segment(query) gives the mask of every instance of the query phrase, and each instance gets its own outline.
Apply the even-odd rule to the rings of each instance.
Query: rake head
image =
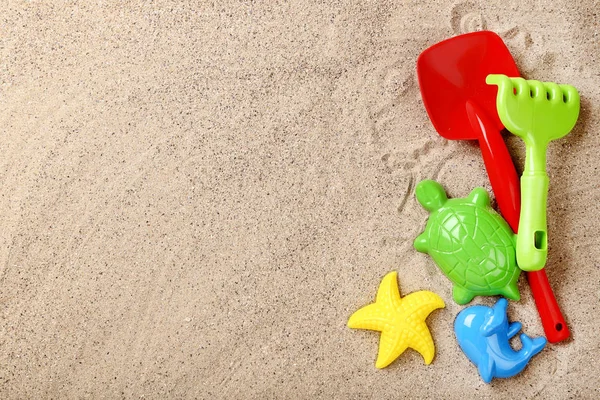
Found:
[[[526,144],[544,145],[553,140],[561,138],[570,132],[574,126],[578,118],[580,106],[580,98],[578,92],[573,86],[533,80],[526,80],[522,78],[510,78],[504,75],[488,75],[486,83],[498,86],[497,109],[501,120],[507,129],[524,140]]]

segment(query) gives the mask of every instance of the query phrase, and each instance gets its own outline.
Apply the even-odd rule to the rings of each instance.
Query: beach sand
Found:
[[[423,398],[446,399],[485,398],[598,399],[600,257],[600,154],[600,3],[596,0],[449,2],[398,1],[270,2],[97,1],[93,2],[4,0],[0,6],[0,183],[0,398],[45,398],[304,398]],[[547,273],[572,333],[572,340],[545,348],[519,376],[486,385],[458,347],[451,324],[462,307],[451,301],[451,285],[428,256],[415,251],[411,242],[423,230],[428,214],[414,199],[414,185],[422,179],[437,179],[453,197],[464,197],[477,185],[491,189],[476,143],[443,140],[433,128],[423,106],[415,74],[416,58],[425,48],[450,36],[482,29],[494,30],[505,40],[525,78],[573,84],[581,92],[581,118],[572,133],[549,146],[548,167],[551,184],[548,203],[549,249]],[[379,334],[345,327],[351,313],[374,300],[381,277],[395,269],[402,294],[425,289],[439,294],[447,305],[427,318],[436,346],[435,360],[427,367],[418,353],[410,349],[383,371],[375,368]],[[521,302],[510,302],[509,318],[521,321],[528,335],[544,334],[526,278],[520,278]],[[525,150],[519,138],[505,136],[520,172]],[[477,298],[474,303],[492,304],[493,300]]]

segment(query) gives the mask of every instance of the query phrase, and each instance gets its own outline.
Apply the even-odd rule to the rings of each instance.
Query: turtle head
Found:
[[[424,208],[431,212],[441,208],[448,199],[443,187],[437,182],[432,180],[422,180],[416,187],[415,191],[417,199]]]

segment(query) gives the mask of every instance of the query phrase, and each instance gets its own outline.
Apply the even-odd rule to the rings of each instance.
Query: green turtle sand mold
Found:
[[[415,239],[414,246],[418,251],[429,254],[442,271],[453,283],[453,298],[457,304],[467,304],[476,296],[484,296],[501,295],[517,302],[520,298],[517,282],[521,271],[517,266],[515,245],[516,237],[504,219],[491,208],[489,194],[482,188],[475,188],[467,198],[448,199],[443,187],[437,182],[425,179],[416,186],[416,197],[420,204],[431,213],[424,232]]]

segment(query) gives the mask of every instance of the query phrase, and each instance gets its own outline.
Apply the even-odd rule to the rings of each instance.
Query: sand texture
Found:
[[[0,388],[0,399],[141,398],[259,399],[480,398],[593,399],[599,397],[600,225],[600,4],[597,0],[389,1],[201,1],[149,0],[45,1],[3,0],[0,4]],[[423,230],[428,214],[414,199],[414,185],[426,177],[441,182],[451,196],[464,197],[477,185],[491,189],[476,143],[444,140],[434,131],[422,103],[415,73],[416,57],[427,47],[453,35],[486,28],[503,36],[524,77],[573,84],[583,98],[580,119],[573,133],[549,146],[548,167],[551,184],[548,206],[550,246],[547,273],[572,331],[572,341],[546,347],[520,376],[486,385],[457,346],[451,325],[461,308],[451,300],[451,285],[428,256],[415,251],[411,242]],[[427,320],[436,345],[436,359],[427,367],[418,353],[410,349],[385,370],[375,369],[379,334],[345,327],[351,313],[374,300],[381,277],[397,270],[402,295],[419,290],[432,290],[444,299],[447,308],[434,311]],[[525,277],[520,278],[522,301],[510,304],[509,317],[522,322],[528,335],[544,334]],[[524,148],[519,138],[505,137],[520,171],[523,167]],[[493,299],[478,299],[474,303],[492,304]]]

